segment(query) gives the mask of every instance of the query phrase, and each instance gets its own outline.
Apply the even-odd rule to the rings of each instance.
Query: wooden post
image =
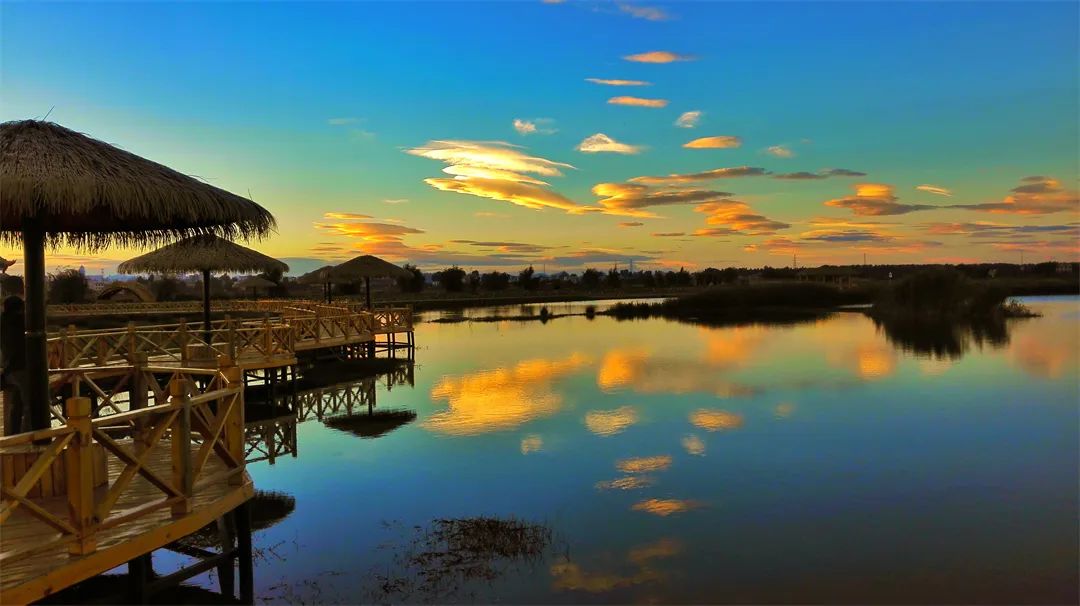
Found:
[[[126,339],[127,350],[125,353],[125,357],[130,364],[134,364],[134,356],[137,349],[137,341],[135,324],[132,320],[127,323],[127,341]]]
[[[228,327],[228,345],[226,349],[226,355],[232,360],[236,360],[236,328],[230,316],[226,315],[226,323]]]
[[[235,555],[235,521],[229,513],[217,519],[217,525],[220,548],[223,555],[228,553],[233,555],[223,560],[218,564],[217,569],[221,593],[231,599],[235,598],[235,574],[233,564],[233,559]]]
[[[188,346],[190,339],[187,324],[185,319],[182,319],[178,331],[178,340],[181,352],[181,362],[182,366],[187,366],[188,360]]]
[[[180,403],[181,407],[173,426],[171,439],[172,453],[172,474],[173,484],[183,496],[183,500],[172,506],[172,513],[174,517],[179,517],[190,513],[193,482],[192,473],[190,437],[191,430],[190,421],[191,410],[190,401],[190,386],[187,379],[175,378],[169,383],[170,397],[170,404]]]
[[[148,357],[145,352],[133,353],[132,364],[132,374],[129,385],[129,409],[133,412],[147,407],[147,393],[146,368],[148,364]],[[136,453],[143,452],[147,446],[147,419],[138,417],[134,422],[134,429],[133,440]]]
[[[69,553],[76,555],[90,554],[96,550],[95,530],[93,462],[91,408],[89,399],[84,397],[74,397],[67,399],[65,406],[68,424],[75,432],[75,437],[64,452],[64,458],[70,522],[77,532],[75,539],[69,546]]]
[[[240,464],[242,470],[244,465],[245,454],[244,431],[244,397],[242,369],[235,365],[233,361],[225,356],[220,356],[219,361],[219,370],[228,382],[229,387],[238,386],[241,390],[234,396],[230,396],[236,398],[223,429],[223,436],[227,449]],[[231,485],[242,485],[244,480],[242,471],[231,475],[228,480]]]
[[[152,552],[134,558],[128,562],[128,602],[135,604],[145,604],[147,596],[147,582],[151,576],[152,568]]]

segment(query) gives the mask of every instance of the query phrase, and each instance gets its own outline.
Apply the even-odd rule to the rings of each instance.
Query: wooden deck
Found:
[[[30,602],[164,547],[234,510],[255,493],[244,466],[245,451],[242,371],[225,358],[215,370],[156,367],[113,367],[66,370],[61,377],[72,394],[50,429],[0,438],[0,493],[0,604]],[[78,394],[98,390],[105,378],[126,389],[127,396],[121,403],[118,387],[93,410],[89,399]]]

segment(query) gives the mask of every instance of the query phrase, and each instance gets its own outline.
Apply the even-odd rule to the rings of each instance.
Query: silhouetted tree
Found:
[[[13,295],[22,295],[24,286],[23,280],[21,276],[4,274],[0,274],[0,298]]]
[[[480,279],[481,281],[481,286],[484,290],[495,291],[504,290],[509,286],[510,280],[510,275],[504,272],[493,271],[482,275]]]
[[[477,293],[479,289],[481,281],[481,277],[479,271],[474,270],[469,274],[468,281],[468,285],[471,292]]]
[[[528,268],[520,272],[518,278],[518,283],[521,288],[528,291],[536,290],[539,280],[534,278],[534,267],[530,266]]]
[[[619,288],[621,285],[621,281],[620,274],[617,270],[613,269],[608,272],[605,281],[605,286],[612,288]]]
[[[402,292],[409,292],[414,293],[421,292],[426,285],[424,276],[422,271],[414,265],[406,264],[402,268],[411,273],[410,277],[398,277],[397,282],[399,287]]]
[[[602,277],[602,273],[594,269],[589,268],[584,271],[581,277],[581,282],[584,287],[588,289],[595,289],[599,287]]]
[[[161,301],[174,301],[181,290],[181,285],[179,281],[172,277],[163,275],[156,279],[151,278],[149,284],[149,288],[154,295],[156,300]]]
[[[459,292],[463,290],[466,274],[464,270],[457,266],[453,266],[435,274],[435,278],[447,292]]]
[[[89,293],[89,285],[84,275],[74,269],[64,269],[49,275],[48,284],[48,299],[50,303],[58,304],[67,303],[79,303],[87,300]]]

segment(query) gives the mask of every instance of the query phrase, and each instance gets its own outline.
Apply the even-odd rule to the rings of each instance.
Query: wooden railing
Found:
[[[197,313],[203,312],[203,305],[201,301],[165,301],[161,302],[111,302],[68,304],[53,304],[48,306],[48,317],[110,315]],[[212,310],[218,312],[263,312],[282,313],[289,308],[310,309],[323,304],[317,301],[290,299],[279,299],[256,300],[234,299],[232,300],[215,300],[211,302]],[[344,305],[340,309],[348,309]]]
[[[210,331],[204,330],[202,324],[183,321],[171,324],[140,325],[130,322],[124,328],[79,330],[73,324],[48,336],[47,351],[50,368],[67,368],[131,364],[143,353],[152,362],[161,364],[202,365],[224,354],[241,365],[250,358],[265,359],[293,356],[297,350],[313,349],[329,345],[372,341],[375,334],[413,331],[412,310],[408,307],[377,309],[372,312],[350,310],[344,307],[315,304],[298,306],[292,301],[279,309],[281,316],[271,316],[268,311],[262,319],[238,319],[228,317],[211,322]]]
[[[221,482],[237,485],[244,483],[244,414],[242,372],[224,357],[218,370],[146,366],[65,369],[52,373],[61,377],[56,384],[73,390],[65,402],[61,425],[48,429],[0,438],[0,453],[23,453],[30,444],[38,444],[38,455],[16,483],[3,485],[0,509],[0,537],[21,512],[53,531],[50,538],[12,551],[5,544],[0,563],[66,543],[71,554],[87,554],[96,550],[96,535],[104,530],[136,520],[162,508],[170,508],[174,517],[190,513],[193,496],[201,484]],[[67,509],[61,512],[27,496],[44,482],[53,481],[53,466],[61,464],[67,497]],[[99,382],[124,376],[129,396],[125,411],[114,402],[93,409],[90,398],[78,394],[84,389],[101,393]],[[95,487],[95,450],[103,449],[124,467],[117,473],[109,473],[104,487]],[[136,476],[146,481],[136,497],[130,496]],[[167,463],[151,468],[150,460],[163,458],[154,452],[163,450]],[[213,475],[207,471],[211,456],[221,463]]]

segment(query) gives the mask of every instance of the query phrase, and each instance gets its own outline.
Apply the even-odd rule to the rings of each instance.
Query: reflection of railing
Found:
[[[33,460],[19,470],[5,469],[0,516],[2,563],[67,544],[71,554],[88,554],[97,550],[97,538],[111,529],[139,521],[161,508],[170,508],[174,517],[190,514],[200,488],[216,484],[240,485],[244,483],[243,390],[240,370],[225,360],[219,369],[167,368],[154,366],[66,369],[54,373],[54,385],[76,394],[66,399],[61,424],[52,428],[0,438],[0,454]],[[116,386],[111,395],[98,384],[107,379],[126,385],[131,395],[124,410],[115,402]],[[83,388],[104,397],[105,404],[93,410],[89,398],[78,395]],[[102,474],[102,451],[112,456],[120,464]],[[66,503],[34,497],[67,493]],[[109,533],[107,541],[116,543],[116,533]],[[132,533],[148,532],[136,524]],[[28,450],[30,444],[37,444],[37,450]]]
[[[253,463],[266,460],[273,466],[277,458],[291,455],[294,459],[298,455],[297,446],[297,418],[294,413],[280,417],[249,423],[245,426],[245,458],[247,463]]]
[[[376,334],[412,331],[412,312],[410,308],[389,308],[369,312],[313,304],[305,306],[288,305],[277,308],[280,317],[246,320],[228,318],[211,322],[210,330],[204,330],[201,324],[180,323],[140,326],[130,323],[122,329],[78,330],[72,325],[50,336],[46,345],[50,368],[67,368],[131,363],[141,354],[153,362],[189,366],[203,366],[224,354],[241,366],[257,363],[289,363],[297,351],[372,342]]]
[[[353,414],[356,409],[374,409],[376,399],[375,392],[375,381],[372,377],[358,381],[304,391],[296,395],[296,415],[298,422],[303,422],[313,418],[320,420],[327,417],[345,414]]]

